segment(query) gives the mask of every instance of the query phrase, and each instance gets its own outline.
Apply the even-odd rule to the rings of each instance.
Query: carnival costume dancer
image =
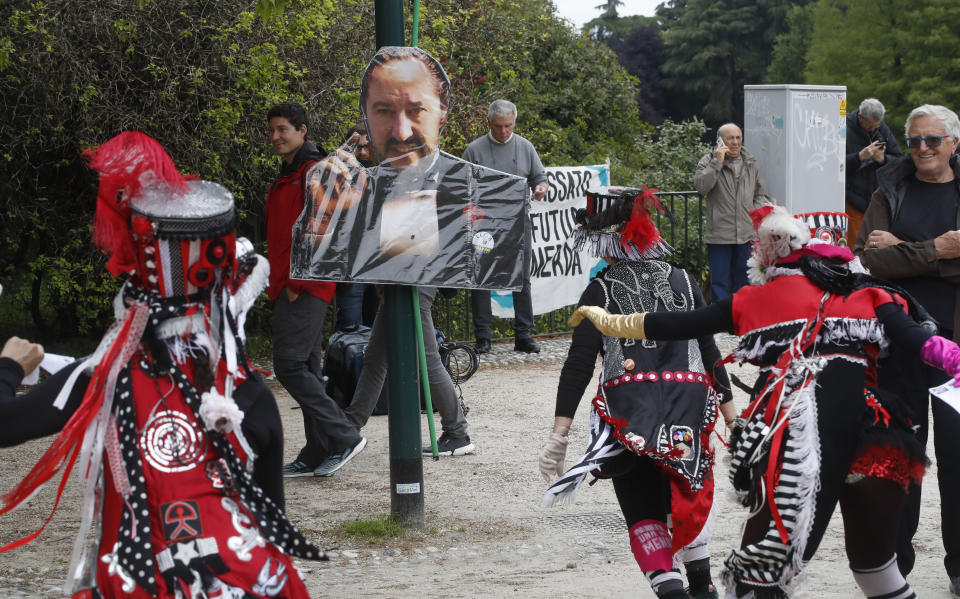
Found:
[[[798,574],[813,556],[838,500],[843,514],[847,557],[856,582],[867,597],[905,598],[916,597],[896,567],[896,523],[908,483],[921,479],[927,459],[911,430],[906,406],[895,397],[875,388],[877,356],[891,340],[960,381],[960,350],[954,342],[934,335],[909,315],[923,322],[927,318],[919,305],[895,287],[866,275],[848,249],[809,241],[809,230],[780,207],[767,206],[751,213],[759,236],[750,264],[752,285],[707,308],[684,314],[608,315],[600,308],[578,308],[571,325],[587,315],[603,333],[639,339],[671,339],[724,330],[740,335],[740,343],[730,357],[762,367],[750,406],[743,412],[742,428],[731,445],[731,480],[743,504],[751,508],[741,544],[725,561],[729,597],[785,597],[796,587]]]
[[[247,241],[235,239],[233,196],[219,184],[182,177],[155,139],[128,131],[87,154],[101,178],[94,230],[95,243],[109,256],[108,269],[114,276],[129,275],[114,302],[116,320],[93,355],[61,371],[21,398],[0,394],[0,444],[7,446],[61,431],[51,447],[22,482],[0,499],[0,514],[27,501],[40,485],[60,473],[57,501],[77,459],[84,490],[80,530],[68,571],[67,592],[77,598],[309,597],[290,558],[325,559],[288,521],[283,513],[282,434],[276,402],[262,380],[248,366],[242,344],[244,315],[265,286],[268,266]],[[46,523],[37,532],[3,547],[2,552],[38,537]]]
[[[571,346],[560,376],[553,431],[540,457],[540,470],[548,482],[555,474],[560,476],[543,497],[542,506],[573,501],[578,487],[589,473],[611,479],[628,528],[631,548],[639,565],[659,598],[717,598],[711,579],[709,563],[709,517],[713,500],[712,455],[708,441],[717,417],[718,402],[715,381],[725,403],[732,397],[724,368],[713,368],[721,357],[711,335],[685,341],[651,342],[602,335],[588,320],[574,329]],[[706,304],[690,274],[659,259],[672,251],[652,223],[647,205],[661,207],[651,189],[629,190],[620,196],[590,195],[587,210],[577,215],[582,225],[574,237],[578,249],[584,246],[613,265],[601,272],[586,288],[579,305],[601,306],[615,313],[687,311]],[[569,429],[580,399],[592,376],[598,353],[603,356],[601,380],[592,408],[590,447],[578,463],[564,474],[563,467]],[[680,573],[674,567],[674,554],[685,563],[691,591],[685,591]],[[672,537],[667,516],[673,513]],[[600,201],[611,205],[599,211]]]

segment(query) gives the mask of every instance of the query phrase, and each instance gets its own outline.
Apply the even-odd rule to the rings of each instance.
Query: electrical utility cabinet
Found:
[[[784,85],[744,85],[744,145],[757,159],[771,199],[794,214],[818,212],[844,212],[845,197],[846,86]]]

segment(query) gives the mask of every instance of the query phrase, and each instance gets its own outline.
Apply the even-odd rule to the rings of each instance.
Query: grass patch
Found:
[[[407,528],[392,516],[386,516],[369,519],[360,519],[345,523],[337,527],[341,533],[347,536],[373,544],[389,538],[398,538],[402,536]]]

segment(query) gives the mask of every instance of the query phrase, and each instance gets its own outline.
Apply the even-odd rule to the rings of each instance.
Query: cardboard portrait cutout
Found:
[[[420,48],[384,46],[371,60],[362,76],[360,108],[367,126],[368,140],[379,165],[365,170],[354,156],[357,135],[313,167],[306,174],[304,210],[292,229],[291,278],[491,289],[519,289],[522,283],[524,228],[528,225],[527,208],[528,187],[526,179],[470,163],[438,150],[449,103],[449,81],[440,63]]]

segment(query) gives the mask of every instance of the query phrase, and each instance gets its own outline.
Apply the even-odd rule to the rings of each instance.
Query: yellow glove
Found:
[[[589,318],[601,333],[608,336],[624,338],[646,339],[644,331],[644,320],[647,312],[636,313],[628,315],[619,315],[611,314],[602,308],[594,306],[581,306],[573,314],[567,322],[571,327],[575,327],[582,321],[584,317]]]

